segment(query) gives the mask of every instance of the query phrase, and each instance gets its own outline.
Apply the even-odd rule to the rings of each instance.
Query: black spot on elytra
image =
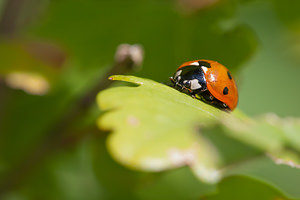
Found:
[[[202,61],[198,61],[200,67],[203,66],[208,67],[206,68],[211,68],[211,66],[208,62]]]
[[[229,71],[227,71],[227,74],[230,80],[232,79],[232,77]]]
[[[228,88],[226,86],[223,90],[223,94],[226,95],[228,94]]]

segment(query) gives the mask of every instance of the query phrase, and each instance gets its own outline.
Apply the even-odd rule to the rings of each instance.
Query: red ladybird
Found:
[[[194,61],[190,61],[183,64],[177,69],[173,77],[170,78],[173,83],[175,88],[187,92],[197,99],[200,99],[221,109],[227,109],[234,110],[237,105],[238,101],[238,92],[236,84],[231,74],[227,68],[221,64],[215,61],[207,60],[196,60]]]

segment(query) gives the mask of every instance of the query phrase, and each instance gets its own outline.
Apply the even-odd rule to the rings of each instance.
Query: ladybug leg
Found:
[[[173,77],[169,77],[170,80],[173,84],[175,82]]]
[[[168,84],[165,84],[176,89],[180,88],[179,89],[181,88],[179,84],[177,84],[179,83],[175,81],[173,77],[169,77],[169,80],[172,82]]]
[[[179,83],[175,81],[174,84],[174,88],[180,91],[181,92],[187,91],[185,90],[188,88],[186,88],[182,85]]]
[[[212,101],[214,100],[214,97],[211,95],[209,95],[208,98],[211,102]]]
[[[182,86],[181,87],[181,91],[184,91],[185,90],[189,92],[189,93],[193,93],[191,92],[193,91],[184,85]]]
[[[211,94],[210,92],[204,91],[202,94],[203,97],[206,101],[211,102],[215,99]]]
[[[186,90],[187,91],[191,94],[192,94],[192,90],[190,88],[190,81],[185,80],[183,83],[182,88],[182,90]]]
[[[178,84],[174,79],[173,77],[169,77],[170,81],[173,83],[173,87],[176,88],[177,84]]]

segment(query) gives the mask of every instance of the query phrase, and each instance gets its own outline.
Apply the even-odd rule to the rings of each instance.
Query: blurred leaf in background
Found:
[[[248,24],[256,33],[261,45],[255,56],[246,64],[241,73],[240,96],[240,108],[252,115],[267,112],[274,112],[282,116],[299,116],[300,110],[300,106],[297,105],[300,99],[299,93],[294,91],[299,91],[298,77],[300,73],[299,63],[300,64],[299,56],[296,56],[295,45],[299,44],[299,33],[295,32],[296,27],[299,27],[299,15],[293,13],[293,9],[300,8],[300,2],[296,1],[287,1],[283,2],[282,1],[253,1],[253,3],[240,6],[239,13],[239,20],[243,23]],[[287,18],[289,18],[289,27],[285,23]]]

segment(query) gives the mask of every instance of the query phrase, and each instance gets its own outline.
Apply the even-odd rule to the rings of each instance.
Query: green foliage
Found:
[[[253,199],[284,198],[299,199],[299,175],[298,171],[299,155],[299,120],[300,107],[299,78],[299,0],[241,0],[197,1],[175,0],[168,1],[156,0],[80,0],[48,0],[32,1],[2,0],[0,6],[0,199],[89,199],[192,199],[246,199],[245,194]],[[237,80],[240,96],[238,110],[230,114],[219,111],[157,82],[166,82],[180,64],[186,61],[201,58],[219,61],[231,70]],[[90,91],[99,92],[95,86],[107,79],[105,73],[115,66],[113,60],[116,47],[122,43],[139,44],[144,47],[145,57],[142,69],[133,75],[150,78],[156,82],[139,79],[148,83],[140,86],[109,89],[100,94],[104,110],[99,110],[96,104],[95,95],[86,96]],[[102,115],[101,128],[114,131],[110,134],[96,128],[96,120]],[[147,165],[143,159],[144,155],[148,158],[158,157],[158,162]],[[140,116],[140,126],[134,128],[138,121],[133,116]],[[89,100],[89,106],[80,100]],[[117,77],[124,80],[130,77]],[[132,96],[124,94],[125,90]],[[174,151],[168,151],[172,146]],[[9,1],[12,5],[7,7]]]
[[[178,91],[168,86],[146,79],[130,76],[115,76],[109,79],[125,81],[136,84],[136,87],[127,86],[111,88],[99,93],[97,99],[99,106],[102,110],[108,111],[101,116],[98,122],[99,127],[104,130],[109,130],[113,132],[108,138],[107,145],[112,156],[119,162],[130,168],[146,171],[159,171],[188,165],[198,178],[205,182],[212,183],[217,181],[224,176],[241,173],[239,169],[241,163],[247,167],[247,162],[255,159],[256,163],[260,163],[260,158],[267,161],[263,154],[284,155],[290,153],[285,149],[294,149],[299,152],[298,145],[300,123],[300,119],[281,119],[274,116],[267,116],[262,119],[250,119],[238,111],[231,113],[224,112]],[[290,188],[286,190],[286,184],[279,183],[274,177],[284,180],[281,174],[270,173],[269,176],[258,176],[259,179],[276,186],[279,190],[284,191],[287,196],[300,198],[298,191]],[[300,175],[300,170],[291,168],[299,166],[292,162],[285,169],[291,174],[295,177]],[[250,172],[249,176],[255,177],[264,171],[266,167],[256,171],[254,166],[249,168],[257,172]],[[267,199],[277,195],[276,190],[271,190],[265,194]],[[280,171],[274,162],[268,162],[268,168]],[[288,159],[298,160],[296,154]],[[227,149],[234,149],[229,153]],[[294,183],[299,181],[296,177]],[[258,196],[259,193],[252,193]],[[263,187],[272,187],[267,185]]]
[[[278,191],[271,186],[264,183],[247,177],[241,176],[233,176],[223,180],[219,185],[219,192],[216,194],[203,197],[203,200],[223,200],[238,199],[251,200],[255,199],[264,200],[287,200],[287,198]]]
[[[163,169],[178,167],[189,163],[200,177],[208,181],[214,181],[218,177],[215,171],[216,163],[217,159],[215,149],[201,135],[197,135],[197,126],[199,121],[204,124],[214,122],[216,118],[222,114],[220,110],[214,108],[204,103],[191,98],[187,95],[183,95],[170,87],[148,80],[132,77],[113,76],[112,80],[123,80],[138,84],[141,86],[134,88],[129,87],[113,88],[100,93],[97,98],[99,106],[103,110],[112,110],[101,118],[99,123],[101,128],[105,130],[114,130],[115,134],[111,135],[108,140],[109,149],[117,160],[133,168],[138,168],[153,171],[159,171]]]

